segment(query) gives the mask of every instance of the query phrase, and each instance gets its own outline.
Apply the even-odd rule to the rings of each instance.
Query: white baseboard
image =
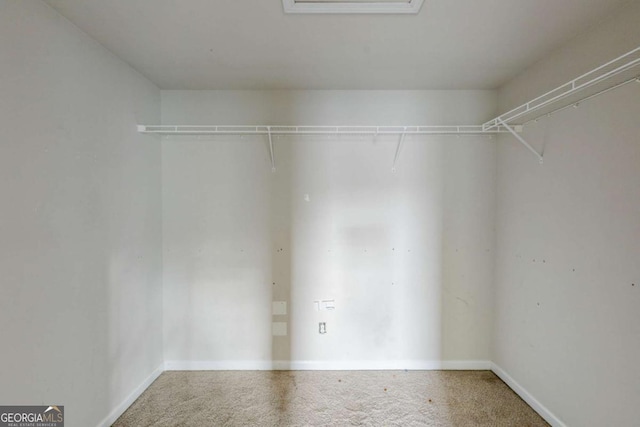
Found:
[[[196,370],[406,370],[491,370],[491,362],[474,360],[468,361],[430,361],[410,360],[388,361],[279,361],[166,361],[164,367],[165,371]]]
[[[556,416],[536,399],[523,387],[518,383],[508,374],[504,370],[494,363],[491,363],[491,370],[499,377],[517,394],[542,417],[553,427],[566,427],[566,425]]]
[[[159,376],[163,371],[163,365],[160,365],[140,384],[106,417],[98,424],[98,427],[110,427],[133,403]]]

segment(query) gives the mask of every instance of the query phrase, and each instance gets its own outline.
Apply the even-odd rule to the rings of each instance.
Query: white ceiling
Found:
[[[281,0],[48,0],[47,3],[154,82],[163,89],[492,89],[498,87],[563,43],[598,21],[626,1],[620,0],[425,0],[419,15],[296,15],[284,14]]]

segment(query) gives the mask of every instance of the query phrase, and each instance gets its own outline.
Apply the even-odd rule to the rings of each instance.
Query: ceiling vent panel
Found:
[[[285,13],[302,14],[407,14],[417,14],[422,6],[423,0],[283,0],[283,4]]]

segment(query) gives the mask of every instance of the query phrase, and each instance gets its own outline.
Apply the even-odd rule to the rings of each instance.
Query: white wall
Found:
[[[390,172],[398,139],[394,137],[338,137],[284,137],[274,140],[277,172],[271,173],[267,137],[232,136],[203,139],[176,137],[163,141],[164,329],[164,354],[169,367],[204,367],[267,368],[272,367],[436,367],[442,361],[488,361],[492,299],[493,238],[495,142],[484,138],[407,137],[396,174]],[[495,93],[490,91],[412,92],[378,91],[162,91],[162,121],[166,124],[478,124],[495,113]],[[289,322],[287,337],[271,337],[271,320]],[[336,299],[335,312],[315,312],[313,300]],[[271,316],[271,301],[288,301],[288,316]],[[318,321],[327,321],[327,335],[318,334]]]
[[[275,140],[277,173],[271,174],[265,137],[172,138],[163,142],[135,133],[135,124],[160,121],[160,90],[41,2],[0,1],[0,124],[4,132],[0,145],[0,266],[3,296],[0,301],[0,339],[3,343],[0,400],[4,404],[65,404],[69,426],[98,424],[144,382],[163,361],[161,323],[164,329],[164,357],[172,367],[460,367],[491,359],[567,425],[633,425],[639,417],[640,295],[639,195],[638,85],[629,86],[526,128],[525,137],[546,151],[543,167],[509,137],[500,137],[497,184],[495,142],[481,138],[408,137],[395,175],[390,172],[397,138],[285,137]],[[490,91],[163,91],[162,122],[168,124],[476,124],[494,116],[497,96]],[[502,111],[640,44],[640,4],[629,5],[501,89],[499,98]],[[312,305],[316,299],[336,299],[336,311],[317,313]],[[271,337],[272,320],[289,322],[287,337]],[[271,301],[288,301],[289,315],[271,316]],[[318,321],[327,321],[327,335],[317,334]],[[164,288],[159,286],[164,255]]]
[[[497,247],[493,360],[562,422],[569,426],[634,426],[640,418],[640,264],[640,104],[640,84],[634,83],[526,127],[523,136],[545,153],[544,165],[510,137],[501,137],[498,153],[497,220]],[[535,66],[499,92],[502,111],[640,45],[640,2],[630,2],[626,7]]]
[[[40,1],[1,0],[0,7],[0,198],[2,205],[0,213],[0,344],[0,403],[5,404],[65,404],[67,426],[96,426],[162,363],[161,242],[160,141],[136,133],[137,122],[154,122],[160,120],[160,92],[156,87]]]

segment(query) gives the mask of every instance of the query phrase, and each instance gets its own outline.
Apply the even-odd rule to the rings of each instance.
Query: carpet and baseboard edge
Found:
[[[568,427],[560,419],[541,403],[512,377],[508,373],[495,363],[491,363],[491,371],[493,372],[503,381],[532,408],[553,427]]]
[[[498,365],[489,361],[475,360],[477,361],[167,361],[159,366],[137,387],[99,423],[97,427],[110,427],[151,384],[165,371],[214,370],[406,370],[491,370],[553,427],[568,427],[563,422]]]
[[[119,404],[98,424],[98,427],[108,427],[112,425],[135,401],[162,373],[165,365],[161,364],[146,378]]]

